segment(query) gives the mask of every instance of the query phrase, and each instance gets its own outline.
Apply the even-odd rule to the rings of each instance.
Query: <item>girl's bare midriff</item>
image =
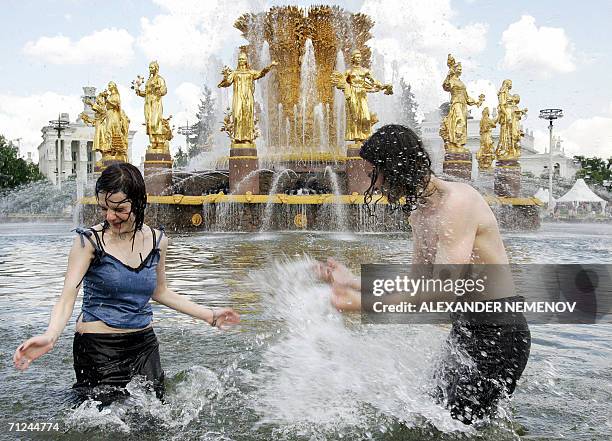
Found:
[[[135,332],[150,328],[152,327],[152,325],[142,328],[131,329],[117,328],[111,327],[107,325],[102,321],[84,322],[82,320],[82,315],[77,322],[76,327],[76,331],[81,334],[88,333],[128,333]]]

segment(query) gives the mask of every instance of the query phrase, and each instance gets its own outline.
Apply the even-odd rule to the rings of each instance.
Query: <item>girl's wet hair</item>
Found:
[[[102,172],[96,183],[95,190],[97,199],[101,193],[105,193],[105,201],[108,206],[108,199],[111,195],[122,192],[127,196],[121,203],[130,201],[131,205],[131,212],[135,217],[134,230],[132,236],[132,248],[133,248],[135,236],[137,231],[141,230],[144,223],[144,219],[147,197],[144,179],[139,169],[128,163],[117,163],[109,166]],[[109,226],[108,222],[104,219],[103,233]]]
[[[370,186],[364,193],[364,200],[369,211],[379,173],[383,175],[383,180],[380,190],[383,196],[386,196],[392,210],[399,208],[409,213],[417,208],[417,202],[431,194],[426,192],[432,174],[430,157],[423,147],[421,139],[414,131],[407,127],[395,124],[382,126],[364,142],[359,155],[373,165]],[[405,198],[405,203],[400,205],[400,198]]]

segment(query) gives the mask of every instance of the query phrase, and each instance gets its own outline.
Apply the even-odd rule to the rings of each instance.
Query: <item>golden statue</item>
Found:
[[[372,126],[378,121],[374,113],[370,113],[367,100],[367,93],[372,93],[383,91],[387,96],[393,93],[392,85],[382,83],[373,78],[369,70],[361,65],[362,57],[360,50],[354,50],[351,55],[351,59],[352,67],[344,73],[334,71],[331,76],[332,85],[344,92],[345,98],[346,127],[345,134],[345,140],[359,142],[368,138],[372,132]]]
[[[359,48],[362,56],[361,66],[370,67],[371,52],[367,45],[372,36],[370,31],[375,23],[366,14],[349,12],[337,6],[320,5],[301,8],[297,6],[275,6],[264,12],[242,14],[234,24],[249,44],[244,48],[252,65],[263,66],[263,46],[267,43],[270,59],[279,62],[276,73],[269,81],[264,98],[263,108],[266,113],[266,140],[268,151],[286,152],[286,148],[299,155],[327,150],[335,155],[340,147],[345,145],[344,109],[335,103],[336,89],[329,86],[333,71],[341,69],[336,65],[340,58],[347,61],[347,67],[342,69],[342,73],[349,68],[352,49]],[[308,40],[312,42],[315,61],[314,66],[310,66],[315,72],[314,84],[309,84],[313,89],[307,97],[302,96],[302,67]],[[320,102],[323,113],[322,123],[314,109]],[[325,134],[328,145],[319,145],[321,134]],[[343,115],[336,115],[340,110]]]
[[[518,105],[520,101],[520,97],[517,93],[509,96],[507,102],[506,111],[510,119],[510,145],[506,148],[500,148],[500,146],[496,152],[497,159],[506,160],[515,160],[519,159],[521,151],[520,148],[520,143],[521,139],[524,135],[520,122],[524,115],[527,113],[528,109],[519,109]]]
[[[109,140],[110,147],[109,154],[109,158],[102,159],[113,159],[127,162],[128,139],[129,125],[129,119],[121,107],[121,101],[119,92],[116,84],[111,81],[108,86],[106,105],[107,112],[106,115],[106,139]]]
[[[480,123],[480,148],[477,154],[477,159],[479,164],[479,168],[481,171],[490,169],[492,165],[492,161],[495,159],[495,150],[491,133],[492,129],[496,127],[497,122],[497,118],[495,119],[490,118],[489,113],[489,108],[485,107],[482,112],[482,117]]]
[[[172,129],[170,125],[170,120],[172,117],[172,115],[167,118],[164,118],[162,122],[164,132],[161,138],[164,142],[168,142],[173,139],[173,134]]]
[[[252,144],[256,136],[254,113],[254,100],[255,80],[262,78],[278,63],[275,61],[260,71],[249,69],[247,54],[241,51],[238,57],[237,69],[233,70],[226,66],[222,71],[223,78],[217,87],[228,87],[233,84],[233,94],[231,111],[227,115],[225,119],[224,131],[228,132],[233,144]]]
[[[450,107],[448,115],[443,119],[440,134],[444,141],[446,153],[465,153],[470,151],[465,148],[467,141],[467,124],[468,106],[475,106],[479,107],[483,103],[485,98],[484,94],[480,94],[478,101],[475,100],[468,95],[466,87],[460,79],[462,72],[462,68],[461,63],[457,63],[450,53],[447,60],[447,64],[449,71],[443,83],[443,89],[451,94]]]
[[[106,130],[107,100],[107,91],[104,91],[97,94],[95,101],[87,99],[84,100],[85,104],[89,105],[94,113],[94,117],[92,119],[86,112],[82,112],[80,115],[81,120],[86,124],[94,127],[94,134],[92,152],[99,152],[103,155],[110,150],[109,141],[107,138]],[[99,163],[96,165],[100,166],[103,164]]]
[[[525,135],[521,127],[520,120],[527,114],[528,110],[527,108],[519,109],[518,105],[520,102],[520,95],[514,94],[512,97],[511,117],[512,125],[512,130],[513,150],[519,154],[520,154],[520,142],[521,138]]]
[[[166,151],[167,144],[165,137],[162,98],[167,92],[165,81],[159,74],[159,67],[158,62],[154,61],[149,64],[149,77],[146,82],[144,90],[139,89],[144,79],[139,75],[132,83],[132,87],[138,96],[145,98],[144,112],[146,125],[146,132],[149,137],[151,149]]]
[[[510,149],[512,144],[512,123],[510,97],[510,90],[512,87],[512,81],[508,79],[503,81],[497,94],[498,98],[498,108],[497,106],[498,113],[497,120],[500,126],[500,130],[498,144],[496,152],[503,152]]]

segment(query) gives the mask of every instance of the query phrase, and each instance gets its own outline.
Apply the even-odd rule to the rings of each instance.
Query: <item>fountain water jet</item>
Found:
[[[288,169],[284,169],[275,175],[268,196],[268,200],[264,209],[264,213],[263,218],[261,225],[260,232],[265,232],[269,230],[272,215],[272,211],[274,198],[276,194],[278,184],[283,174],[291,172],[298,176],[293,170]]]
[[[341,192],[338,180],[337,175],[334,171],[331,166],[327,166],[325,169],[324,175],[329,174],[330,179],[334,196],[334,204],[333,204],[336,221],[340,231],[344,232],[348,232],[349,230],[346,220],[346,212],[343,205],[340,200]]]

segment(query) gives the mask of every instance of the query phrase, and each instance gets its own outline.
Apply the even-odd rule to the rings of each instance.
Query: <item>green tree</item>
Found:
[[[210,149],[212,143],[213,133],[215,123],[216,105],[215,99],[212,95],[211,89],[204,84],[202,91],[202,95],[196,116],[197,122],[193,125],[196,129],[196,135],[188,140],[189,145],[189,149],[187,153],[188,157],[192,158],[205,151]]]
[[[37,165],[30,163],[19,157],[18,147],[7,141],[3,135],[0,135],[0,189],[10,189],[22,184],[43,179],[45,178],[39,171]]]
[[[417,102],[414,94],[411,89],[411,85],[406,83],[403,78],[400,80],[401,94],[400,102],[401,110],[401,115],[400,120],[402,124],[414,130],[417,134],[421,135],[421,127],[417,120],[418,103]]]
[[[612,182],[612,156],[607,161],[597,157],[591,157],[591,158],[580,155],[578,156],[574,156],[574,159],[580,163],[581,169],[577,171],[576,176],[578,178],[583,178],[587,183],[603,185],[605,181]]]
[[[187,154],[187,153],[182,150],[182,146],[181,148],[180,146],[177,152],[174,156],[174,160],[173,165],[175,167],[184,167],[187,165],[189,158]]]

